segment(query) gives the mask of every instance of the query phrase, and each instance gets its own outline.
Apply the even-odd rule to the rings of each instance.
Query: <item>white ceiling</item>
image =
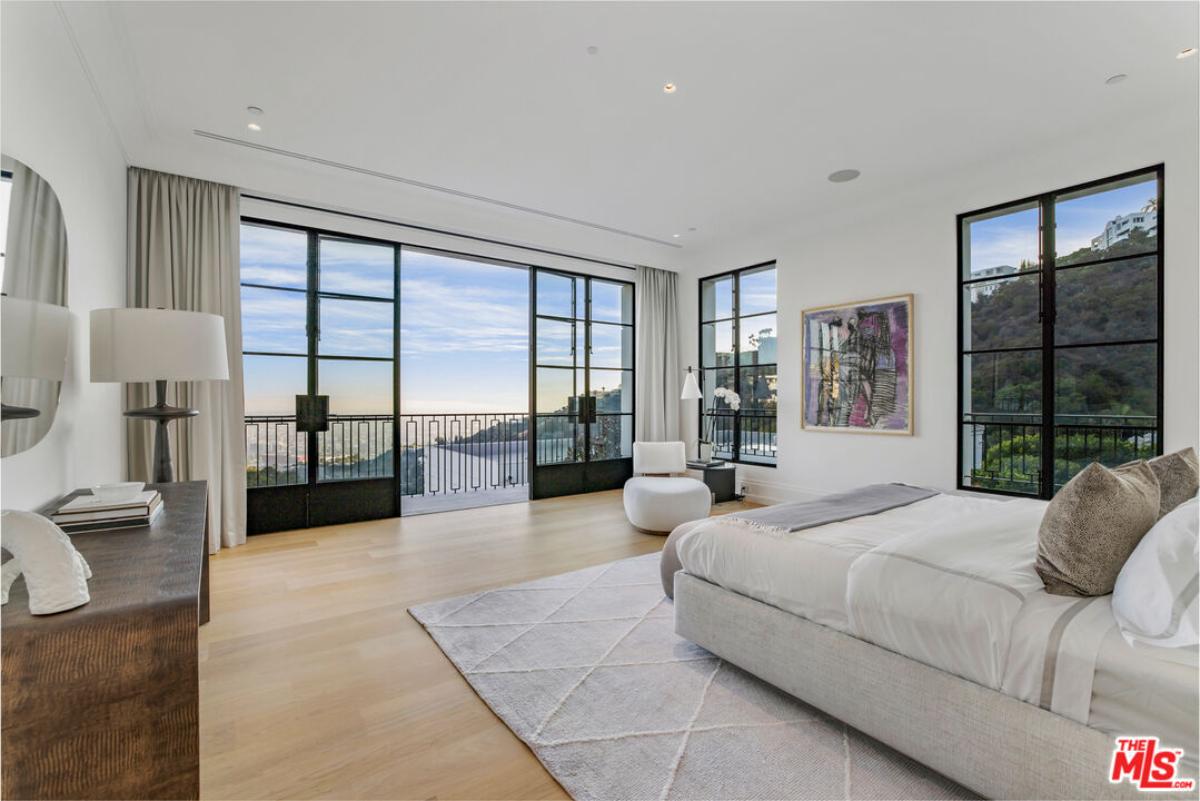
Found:
[[[251,189],[624,260],[673,266],[697,249],[774,225],[789,225],[878,193],[894,192],[1025,147],[1197,100],[1197,57],[1179,62],[1174,54],[1197,43],[1197,3],[249,3],[136,2],[64,5],[68,19],[132,163],[237,183]],[[664,244],[195,136],[196,129],[624,230]],[[830,184],[825,175],[850,166],[863,174],[851,184]],[[247,131],[247,104],[265,108],[260,134]],[[1131,76],[1114,87],[1104,83],[1115,72]],[[660,90],[668,80],[680,86],[672,96]]]

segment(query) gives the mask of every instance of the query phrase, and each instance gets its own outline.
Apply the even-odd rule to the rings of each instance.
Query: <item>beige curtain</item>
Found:
[[[11,297],[65,306],[67,297],[67,236],[61,208],[53,189],[39,174],[19,161],[5,157],[2,166],[12,173],[5,248],[3,292]],[[2,454],[8,456],[28,449],[43,438],[54,421],[61,383],[31,378],[6,378],[3,384],[3,399],[6,404],[36,408],[43,412],[37,417],[10,422],[5,427]]]
[[[637,439],[644,441],[676,441],[680,439],[680,395],[683,378],[679,361],[677,307],[677,273],[639,265],[636,276],[637,297],[636,378]]]
[[[173,385],[176,404],[199,409],[198,417],[169,424],[177,481],[203,479],[209,482],[209,552],[245,542],[246,499],[239,275],[239,189],[229,186],[132,167],[128,176],[128,306],[218,313],[225,319],[230,381],[184,382]],[[153,426],[143,421],[130,420],[127,425],[127,448],[130,480],[145,480],[151,475]],[[131,384],[126,385],[127,409],[153,404],[151,385]]]

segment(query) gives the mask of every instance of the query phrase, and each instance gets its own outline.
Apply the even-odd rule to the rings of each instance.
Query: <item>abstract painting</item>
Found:
[[[912,434],[912,325],[913,295],[891,297],[804,310],[802,314],[803,355],[802,428],[815,430],[891,434]]]

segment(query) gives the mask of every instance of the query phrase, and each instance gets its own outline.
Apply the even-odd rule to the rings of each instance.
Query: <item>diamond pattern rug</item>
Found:
[[[517,585],[418,606],[409,610],[493,711],[527,744],[558,782],[576,799],[910,799],[975,798],[967,790],[674,634],[672,604],[662,593],[656,553]]]

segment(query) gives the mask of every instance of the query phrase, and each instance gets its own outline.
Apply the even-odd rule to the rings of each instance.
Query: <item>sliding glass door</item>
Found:
[[[530,459],[533,465],[530,496],[534,499],[620,487],[631,474],[634,410],[633,392],[634,298],[633,284],[537,268],[530,272],[531,312],[530,319],[532,360],[530,377],[535,433],[530,439]]]

